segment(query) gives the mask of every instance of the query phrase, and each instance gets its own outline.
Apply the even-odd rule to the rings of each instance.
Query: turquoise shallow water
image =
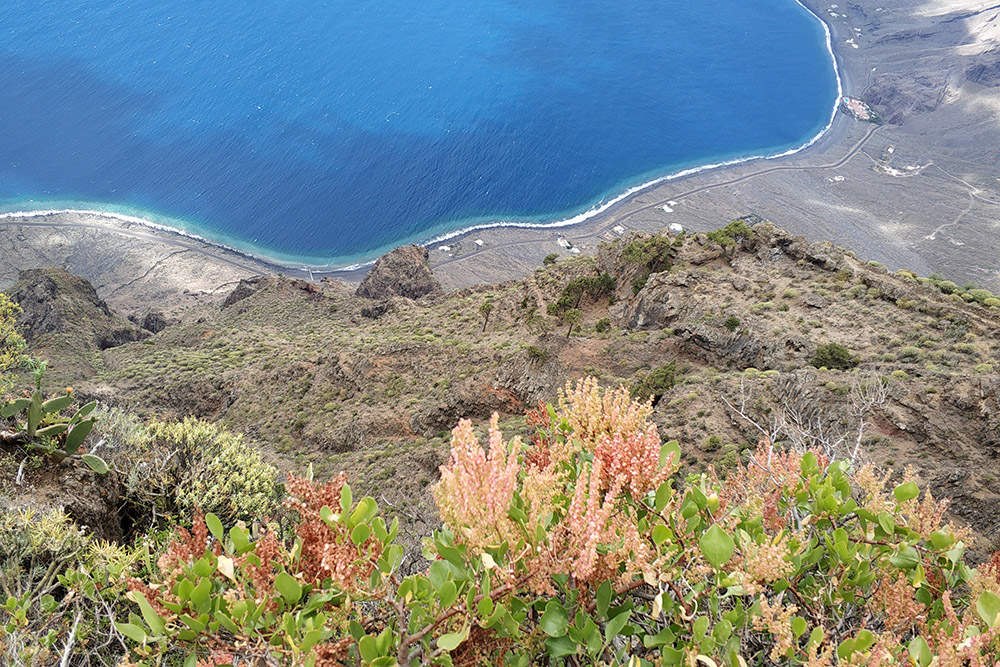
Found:
[[[362,260],[397,242],[423,239],[484,220],[554,221],[580,213],[649,178],[697,165],[788,150],[810,140],[828,123],[837,93],[837,80],[821,23],[793,0],[615,0],[520,1],[374,0],[362,4],[337,0],[263,0],[253,3],[221,3],[210,0],[49,0],[40,3],[17,0],[0,5],[0,211],[67,207],[104,209],[159,220],[245,250],[287,260],[322,264]]]

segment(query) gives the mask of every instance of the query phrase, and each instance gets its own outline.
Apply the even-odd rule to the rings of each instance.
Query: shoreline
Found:
[[[962,12],[943,0],[930,11],[918,0],[898,0],[890,7],[868,0],[838,9],[815,0],[795,0],[821,22],[835,63],[840,93],[828,127],[796,151],[671,174],[618,193],[577,216],[554,222],[512,221],[499,227],[479,220],[461,229],[428,230],[419,238],[403,239],[399,245],[419,241],[429,248],[430,265],[445,289],[457,289],[529,276],[547,255],[595,254],[601,245],[630,231],[656,232],[676,222],[691,233],[713,230],[750,213],[769,220],[791,233],[852,249],[858,256],[924,275],[939,272],[954,280],[1000,290],[1000,260],[995,252],[996,221],[1000,219],[1000,183],[991,167],[1000,160],[1000,74],[994,85],[980,79],[983,72],[1000,71],[1000,35],[983,37],[980,26],[1000,20],[1000,9],[986,7],[977,13]],[[140,284],[164,294],[162,280],[184,289],[192,278],[201,292],[241,275],[279,274],[316,281],[325,278],[353,283],[362,280],[371,262],[313,270],[299,262],[276,262],[151,221],[101,211],[41,216],[37,210],[0,215],[0,252],[8,260],[0,265],[0,280],[13,281],[19,268],[61,265],[93,281],[99,292],[120,299],[123,292],[141,302]],[[890,123],[874,125],[856,120],[838,109],[842,94],[867,99]],[[956,82],[954,71],[972,73]]]
[[[87,216],[101,219],[110,229],[120,224],[143,226],[156,232],[197,242],[245,258],[253,263],[274,268],[275,272],[307,275],[312,280],[314,275],[346,277],[365,271],[377,261],[378,257],[396,247],[413,244],[428,248],[446,241],[463,238],[479,231],[513,229],[545,231],[578,227],[595,221],[619,205],[658,186],[708,172],[724,171],[728,168],[756,162],[778,160],[803,153],[820,142],[833,129],[845,89],[845,75],[833,43],[833,31],[827,21],[800,0],[792,0],[823,26],[827,50],[832,62],[837,92],[829,118],[820,131],[800,145],[777,153],[742,157],[680,169],[627,188],[619,194],[600,201],[581,213],[549,222],[533,222],[529,220],[495,220],[467,225],[450,231],[435,233],[433,228],[370,251],[377,254],[371,259],[345,264],[315,264],[242,249],[197,233],[137,216],[100,209],[77,208],[22,210],[0,213],[0,225],[14,220],[35,221],[71,216]]]

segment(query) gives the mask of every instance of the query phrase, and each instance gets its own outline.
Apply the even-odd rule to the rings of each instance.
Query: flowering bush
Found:
[[[188,666],[246,663],[293,665],[470,665],[474,664],[743,665],[1000,665],[1000,556],[978,570],[964,563],[968,532],[943,520],[946,505],[921,492],[908,474],[896,485],[869,467],[854,471],[815,452],[786,452],[766,441],[723,482],[711,474],[676,480],[680,452],[675,442],[663,444],[650,420],[651,405],[633,401],[626,390],[602,391],[592,379],[565,388],[556,407],[543,405],[529,415],[531,442],[504,438],[494,416],[484,448],[467,420],[453,430],[452,451],[434,493],[444,526],[425,540],[426,572],[405,577],[398,572],[403,553],[369,497],[356,502],[343,478],[321,486],[298,478],[288,483],[288,506],[299,519],[285,540],[273,526],[250,531],[238,524],[226,531],[217,516],[197,517],[192,532],[182,531],[159,560],[155,578],[130,582],[137,612],[118,626],[138,660],[151,664],[172,653],[186,656]]]

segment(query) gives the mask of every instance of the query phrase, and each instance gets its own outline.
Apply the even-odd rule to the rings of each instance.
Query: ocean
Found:
[[[822,23],[794,0],[479,0],[473,3],[450,0],[260,0],[251,3],[210,0],[9,0],[0,4],[0,212],[68,208],[104,210],[151,220],[271,259],[293,264],[342,265],[367,260],[402,242],[423,242],[468,226],[492,222],[553,222],[584,215],[635,186],[687,168],[796,149],[811,140],[829,124],[839,85]]]

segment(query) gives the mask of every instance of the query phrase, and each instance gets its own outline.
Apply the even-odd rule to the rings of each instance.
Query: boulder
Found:
[[[356,295],[361,297],[380,300],[395,296],[417,299],[423,296],[441,291],[441,287],[431,271],[427,248],[411,245],[395,249],[379,258],[356,291]]]

